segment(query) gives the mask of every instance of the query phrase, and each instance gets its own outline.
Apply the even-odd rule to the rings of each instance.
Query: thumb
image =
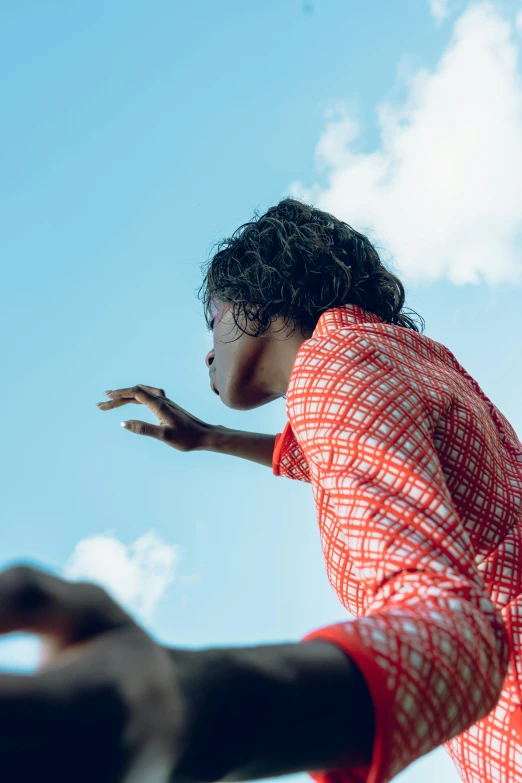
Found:
[[[16,631],[65,637],[72,641],[83,639],[132,622],[130,617],[110,596],[102,587],[93,583],[83,582],[73,582],[59,578],[50,572],[24,564],[16,564],[0,571],[0,634],[8,634]]]
[[[165,440],[164,435],[165,427],[160,426],[137,420],[130,420],[121,422],[121,426],[127,430],[137,434],[149,436],[161,440]]]

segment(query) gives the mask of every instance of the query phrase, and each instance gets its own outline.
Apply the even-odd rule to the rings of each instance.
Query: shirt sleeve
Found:
[[[277,476],[282,476],[296,480],[310,482],[310,478],[309,467],[305,456],[293,433],[290,423],[288,422],[283,432],[276,435],[273,454],[272,465],[273,474]]]
[[[355,337],[342,345],[342,360],[347,369],[308,380],[299,437],[317,480],[317,490],[336,520],[365,596],[365,605],[360,617],[308,633],[302,640],[323,639],[338,645],[353,659],[366,680],[374,704],[376,731],[370,766],[308,773],[318,783],[386,783],[418,758],[465,730],[493,709],[501,693],[509,656],[506,632],[500,614],[491,601],[474,563],[470,541],[447,488],[434,440],[437,415],[430,398],[389,355]]]

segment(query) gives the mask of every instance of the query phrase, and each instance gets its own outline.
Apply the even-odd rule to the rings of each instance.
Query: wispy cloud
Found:
[[[446,18],[449,13],[450,0],[430,0],[429,5],[431,14],[437,23],[438,25]]]
[[[522,175],[522,87],[518,64],[520,39],[513,26],[490,1],[470,6],[455,23],[451,40],[434,70],[422,69],[401,76],[407,97],[400,103],[384,100],[377,108],[380,136],[379,148],[369,153],[355,151],[354,143],[362,133],[361,124],[351,111],[337,107],[328,120],[315,150],[319,181],[309,187],[299,181],[290,185],[291,193],[333,213],[368,234],[391,253],[396,271],[407,279],[429,282],[444,278],[456,283],[522,281],[522,201],[519,194]]]
[[[149,531],[127,546],[112,533],[106,533],[85,538],[78,542],[64,569],[64,576],[69,579],[95,582],[104,586],[117,601],[121,602],[124,607],[145,621],[150,621],[159,602],[164,595],[168,586],[174,579],[179,556],[179,547],[166,543],[153,531]]]

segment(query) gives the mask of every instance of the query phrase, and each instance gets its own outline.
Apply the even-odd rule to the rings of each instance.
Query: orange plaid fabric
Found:
[[[514,429],[445,346],[410,329],[384,323],[379,317],[352,304],[324,312],[311,338],[299,347],[287,391],[288,425],[276,438],[273,460],[274,474],[312,483],[328,579],[351,617],[306,635],[302,640],[325,639],[339,646],[356,662],[367,681],[376,712],[376,737],[370,766],[308,773],[318,783],[385,783],[420,757],[443,743],[465,783],[514,783],[522,780],[522,448]]]

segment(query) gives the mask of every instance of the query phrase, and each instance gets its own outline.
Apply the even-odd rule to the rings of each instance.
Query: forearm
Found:
[[[271,468],[275,440],[276,436],[230,429],[219,425],[209,427],[196,450],[204,450],[227,454],[249,460]]]
[[[226,648],[192,651],[183,681],[184,695],[190,713],[193,706],[187,747],[172,783],[196,783],[253,780],[307,771],[340,768],[347,763],[370,763],[373,744],[373,706],[365,683],[357,668],[340,648],[327,642],[315,641],[241,648]],[[175,661],[181,651],[175,649],[170,651]]]

